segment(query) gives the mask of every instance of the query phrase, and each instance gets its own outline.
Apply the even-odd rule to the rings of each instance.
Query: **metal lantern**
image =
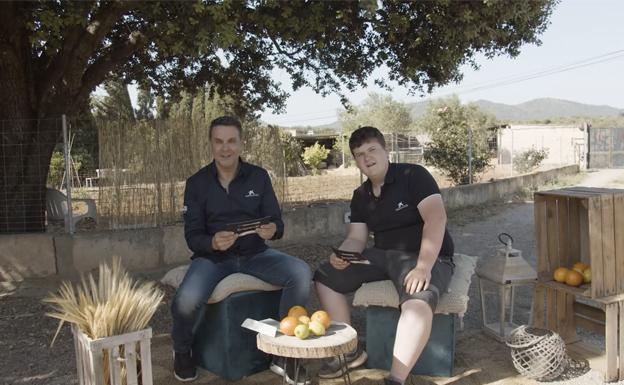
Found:
[[[476,272],[478,278],[482,309],[483,325],[484,330],[500,341],[504,341],[518,325],[513,324],[515,295],[516,286],[533,286],[537,279],[537,273],[522,256],[521,251],[512,248],[513,239],[508,233],[501,233],[498,237],[499,241],[506,246],[498,249],[496,257],[477,267]],[[491,310],[487,309],[486,296],[492,294],[499,298],[494,298],[498,304],[498,315],[495,322],[488,323],[486,316]],[[490,287],[497,287],[492,291],[485,291],[484,282]]]

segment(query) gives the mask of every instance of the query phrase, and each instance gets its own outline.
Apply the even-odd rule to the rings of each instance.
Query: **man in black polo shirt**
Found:
[[[283,287],[280,305],[280,317],[287,315],[289,308],[295,305],[306,305],[309,296],[311,276],[310,267],[302,260],[267,247],[265,240],[279,239],[283,236],[284,227],[279,206],[267,170],[244,162],[239,158],[242,150],[241,133],[241,124],[236,118],[225,116],[213,120],[208,131],[214,161],[187,179],[184,198],[185,237],[189,248],[193,251],[192,262],[177,291],[171,307],[173,322],[174,376],[181,381],[193,381],[197,375],[191,351],[194,336],[192,330],[202,307],[206,302],[219,282],[228,275],[238,272],[255,276],[269,283]],[[228,231],[226,224],[267,217],[271,217],[270,222],[247,234]],[[283,366],[274,362],[271,370],[283,373]]]
[[[333,320],[350,323],[350,309],[344,294],[353,292],[366,282],[391,279],[399,293],[401,315],[398,323],[390,376],[384,380],[386,384],[403,384],[417,360],[429,338],[433,316],[440,294],[447,289],[454,267],[452,260],[454,245],[446,227],[446,214],[438,186],[428,171],[419,165],[389,163],[383,135],[375,127],[362,127],[353,132],[348,143],[358,167],[369,179],[354,191],[351,203],[351,219],[346,238],[340,246],[340,250],[360,252],[371,264],[356,264],[347,262],[332,253],[328,261],[319,267],[314,276],[317,291],[322,307],[328,311]],[[340,376],[340,366],[337,360],[329,360],[321,369],[319,376],[327,378]],[[366,359],[366,353],[359,349],[347,356],[348,367],[352,368],[363,364]],[[370,231],[374,233],[374,246],[366,249]]]

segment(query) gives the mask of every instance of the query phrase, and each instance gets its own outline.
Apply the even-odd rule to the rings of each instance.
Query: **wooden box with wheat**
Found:
[[[114,258],[112,268],[104,263],[100,265],[97,282],[91,273],[87,278],[82,277],[81,284],[75,288],[71,283],[64,282],[57,293],[49,295],[45,300],[54,310],[46,314],[60,320],[57,335],[64,322],[71,323],[74,340],[79,385],[153,385],[150,344],[152,332],[148,325],[163,297],[163,292],[151,282],[135,282],[122,267],[119,258]]]

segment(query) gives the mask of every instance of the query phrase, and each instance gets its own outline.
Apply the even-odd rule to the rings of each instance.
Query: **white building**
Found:
[[[557,165],[578,164],[584,169],[586,165],[587,143],[587,131],[586,127],[555,125],[534,125],[512,125],[499,129],[498,140],[498,164],[513,164],[513,158],[532,148],[539,150],[544,149],[548,150],[548,156],[541,164],[546,165]]]

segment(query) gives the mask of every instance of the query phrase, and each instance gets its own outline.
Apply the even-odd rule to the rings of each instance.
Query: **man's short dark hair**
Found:
[[[386,144],[383,134],[376,128],[371,126],[364,126],[355,130],[351,135],[349,141],[349,146],[353,155],[353,150],[370,141],[374,139],[377,140],[384,149]]]
[[[238,131],[240,136],[242,137],[242,126],[240,121],[235,117],[225,115],[227,116],[222,116],[215,119],[210,123],[209,130],[209,139],[211,139],[212,135],[213,128],[216,126],[232,126],[236,127]]]

